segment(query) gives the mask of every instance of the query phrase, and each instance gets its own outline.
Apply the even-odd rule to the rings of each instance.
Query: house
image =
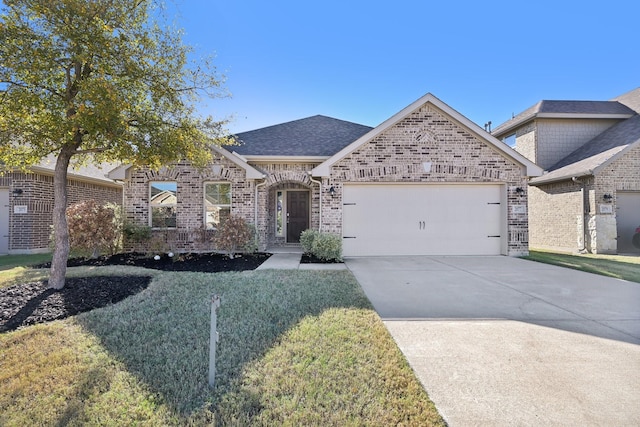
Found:
[[[154,238],[161,237],[172,251],[210,250],[202,234],[214,229],[228,214],[239,215],[256,226],[261,251],[276,245],[297,244],[301,231],[312,228],[342,236],[344,256],[375,255],[522,255],[528,252],[527,183],[529,178],[541,175],[542,169],[491,135],[433,95],[427,94],[374,128],[323,116],[315,116],[235,135],[239,145],[214,148],[214,161],[205,169],[197,169],[185,162],[169,165],[158,170],[137,169],[124,165],[109,173],[111,178],[125,181],[124,208],[127,219],[141,225],[153,226]],[[154,196],[163,191],[173,192],[167,206],[155,202]],[[168,217],[173,226],[155,227]]]
[[[0,254],[16,254],[46,252],[50,251],[49,239],[51,234],[53,203],[53,175],[55,164],[55,157],[49,156],[37,165],[30,168],[26,171],[1,171],[0,178]],[[118,204],[122,204],[122,185],[106,177],[107,172],[112,169],[114,165],[103,165],[102,167],[90,166],[70,168],[68,176],[68,203],[72,204],[89,199]]]
[[[609,254],[618,253],[640,253],[640,248],[634,246],[632,239],[640,225],[640,87],[609,101],[555,101],[543,100],[494,129],[493,135],[500,139],[515,137],[515,150],[545,169],[543,176],[531,178],[529,192],[529,222],[530,246],[536,248]]]

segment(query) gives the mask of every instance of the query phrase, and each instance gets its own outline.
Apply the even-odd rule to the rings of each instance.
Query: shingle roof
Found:
[[[611,127],[590,141],[561,160],[550,168],[549,172],[540,177],[530,180],[533,185],[567,179],[576,176],[592,175],[599,168],[632,146],[640,144],[640,115],[636,115]]]
[[[495,128],[492,133],[493,135],[500,136],[503,132],[511,129],[518,125],[526,122],[537,116],[546,114],[553,115],[615,115],[613,116],[626,115],[631,116],[636,112],[627,106],[617,101],[577,101],[555,100],[542,100],[514,117]]]
[[[320,115],[314,116],[246,132],[238,133],[235,137],[240,144],[224,147],[241,155],[254,156],[313,156],[330,157],[374,128],[358,124]]]

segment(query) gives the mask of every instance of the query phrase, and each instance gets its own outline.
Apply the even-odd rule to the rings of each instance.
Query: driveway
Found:
[[[359,282],[438,409],[450,426],[599,425],[640,426],[640,284],[509,257],[375,257],[346,259],[346,263]]]

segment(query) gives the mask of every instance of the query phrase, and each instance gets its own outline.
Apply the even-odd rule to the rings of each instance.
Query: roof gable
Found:
[[[428,104],[433,105],[482,140],[502,154],[520,164],[526,172],[526,176],[538,176],[542,174],[542,169],[508,146],[492,136],[477,125],[430,93],[422,97],[353,142],[345,147],[315,168],[311,172],[313,176],[329,176],[331,167],[336,163],[363,145],[369,142],[417,110]]]
[[[516,128],[536,118],[596,118],[625,119],[634,115],[635,111],[617,100],[607,101],[578,101],[556,100],[542,100],[495,128],[492,133],[498,137],[504,136],[511,132]]]
[[[358,124],[320,115],[310,117],[237,134],[234,138],[240,143],[237,145],[224,147],[240,155],[249,157],[256,156],[273,156],[286,157],[290,156],[321,157],[329,157],[371,130],[371,127]]]
[[[550,168],[548,173],[531,181],[532,184],[539,184],[557,181],[581,176],[592,175],[633,147],[640,144],[640,114],[635,116],[613,126],[591,140],[561,160]]]

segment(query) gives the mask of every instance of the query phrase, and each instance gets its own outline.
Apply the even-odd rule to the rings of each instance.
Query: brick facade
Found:
[[[208,181],[223,181],[232,183],[232,214],[238,215],[255,224],[259,239],[259,249],[264,250],[270,245],[286,243],[286,236],[276,234],[276,197],[278,192],[308,190],[310,199],[310,228],[342,235],[342,190],[345,183],[373,182],[418,183],[489,183],[502,184],[507,205],[504,212],[508,236],[504,241],[504,251],[509,255],[520,255],[528,253],[528,228],[526,186],[527,180],[523,173],[523,165],[507,156],[489,142],[471,131],[432,104],[427,103],[331,166],[330,176],[313,178],[309,173],[322,162],[286,162],[250,161],[251,166],[265,174],[264,179],[247,179],[246,170],[221,155],[212,164],[219,166],[197,170],[187,163],[180,163],[166,167],[159,171],[144,169],[132,170],[127,180],[124,201],[127,220],[149,226],[149,182],[154,181],[175,181],[177,185],[177,221],[175,229],[153,231],[153,240],[159,241],[164,250],[181,251],[205,251],[215,249],[209,244],[202,244],[199,238],[203,225],[204,207],[203,184]],[[425,172],[424,162],[431,163],[431,172]],[[148,250],[148,248],[132,245],[128,249]],[[330,194],[328,190],[333,187],[336,193]]]
[[[0,187],[5,187],[9,189],[10,197],[9,216],[9,253],[24,253],[48,251],[52,222],[53,202],[53,176],[40,173],[27,173],[13,172],[0,176]],[[101,184],[73,179],[69,179],[67,183],[68,195],[68,205],[87,200],[92,199],[107,203],[122,204],[122,188],[117,185]],[[26,207],[26,213],[15,213],[15,206]],[[14,195],[10,192],[18,189],[23,191],[21,195]]]

